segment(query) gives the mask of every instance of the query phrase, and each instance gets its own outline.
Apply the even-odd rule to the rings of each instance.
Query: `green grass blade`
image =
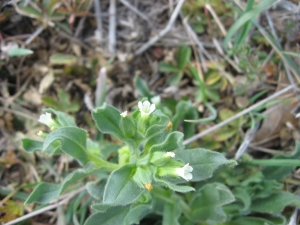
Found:
[[[224,40],[223,44],[226,50],[228,48],[228,44],[230,40],[238,30],[239,28],[249,21],[255,18],[256,17],[263,11],[269,7],[278,0],[263,0],[265,1],[261,1],[256,7],[249,11],[244,13],[233,25],[229,30]]]
[[[250,20],[245,23],[245,24],[242,28],[242,29],[237,38],[234,45],[236,47],[238,46],[244,41],[252,26],[252,24]],[[254,0],[249,0],[247,3],[246,10],[244,11],[248,12],[252,9],[255,2]]]
[[[258,160],[253,160],[247,163],[254,165],[271,166],[281,166],[285,167],[300,166],[300,160],[294,159],[274,159],[264,160],[260,160],[256,159]]]
[[[189,64],[190,70],[193,76],[197,81],[200,87],[202,94],[203,98],[203,102],[206,103],[207,99],[206,90],[206,88],[202,80],[201,80],[195,67],[189,62]]]
[[[259,29],[259,30],[262,34],[268,41],[274,49],[279,55],[283,61],[284,61],[290,66],[294,73],[298,74],[299,77],[300,75],[300,71],[296,63],[286,54],[284,54],[284,52],[280,45],[276,42],[272,36],[266,31],[265,30],[264,28],[254,21],[251,22]]]
[[[211,116],[204,118],[196,120],[184,120],[185,122],[198,123],[205,122],[209,122],[215,120],[217,116],[217,111],[211,104],[207,103],[205,103],[205,105],[209,110],[211,112]]]

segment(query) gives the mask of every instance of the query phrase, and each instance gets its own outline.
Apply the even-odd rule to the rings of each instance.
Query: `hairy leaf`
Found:
[[[226,165],[227,166],[233,166],[237,163],[233,160],[227,160],[222,154],[205,149],[199,148],[195,149],[190,149],[175,151],[176,156],[174,157],[184,162],[185,164],[189,162],[189,165],[193,167],[193,171],[192,173],[193,177],[192,181],[199,181],[207,179],[211,177],[212,177],[213,173],[218,167]]]
[[[45,204],[58,197],[68,186],[90,174],[96,171],[97,169],[94,165],[88,164],[82,169],[78,169],[71,173],[65,178],[61,184],[45,183],[43,182],[37,185],[33,191],[29,196],[25,202],[25,204],[30,204],[34,202],[42,204]]]
[[[53,148],[53,144],[56,144],[58,148],[62,151],[75,158],[81,165],[86,165],[89,161],[88,156],[86,152],[86,137],[87,135],[85,130],[75,127],[62,127],[55,130],[48,135],[45,140],[42,151],[48,154],[55,154],[57,149]]]
[[[84,225],[94,225],[98,224],[105,225],[119,225],[123,224],[123,222],[127,214],[129,213],[130,207],[115,207],[111,208],[105,212],[99,212],[94,214],[88,218]]]
[[[188,212],[186,212],[188,218],[189,218],[195,222],[198,221],[205,221],[211,223],[224,222],[226,219],[226,215],[221,207],[232,202],[235,200],[234,196],[226,186],[220,183],[211,183],[205,185],[195,193],[190,205],[191,210]]]

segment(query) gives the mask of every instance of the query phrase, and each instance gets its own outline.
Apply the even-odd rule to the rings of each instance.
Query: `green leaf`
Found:
[[[209,88],[206,89],[206,94],[207,98],[208,98],[214,102],[219,102],[220,98],[220,97],[217,91],[213,90]]]
[[[66,108],[65,111],[70,112],[76,112],[80,109],[80,105],[76,102],[71,102],[73,103],[70,103],[68,107],[67,106],[67,110]]]
[[[240,211],[244,211],[248,210],[251,204],[251,197],[244,187],[237,187],[232,191],[236,199],[242,200],[240,201],[243,203],[244,207],[239,209]]]
[[[167,82],[168,85],[171,86],[175,86],[179,85],[180,82],[182,78],[183,74],[183,72],[177,72],[179,73],[175,73],[168,77]]]
[[[124,135],[119,126],[121,118],[120,112],[115,108],[112,106],[105,103],[102,106],[92,110],[92,116],[98,128],[101,132],[110,134],[125,142],[129,140],[124,136]]]
[[[188,163],[193,167],[193,171],[192,173],[193,177],[192,181],[199,181],[207,179],[211,177],[212,177],[213,173],[218,167],[223,166],[233,166],[237,163],[233,160],[227,160],[222,154],[205,149],[199,148],[195,149],[188,149],[179,151],[175,151],[176,156],[175,157],[175,158],[181,160],[184,164]]]
[[[121,117],[119,126],[121,131],[122,131],[123,136],[129,138],[134,138],[136,134],[137,126],[137,125],[133,119],[132,117],[127,116],[125,117]]]
[[[99,212],[94,214],[88,218],[84,225],[94,225],[98,224],[105,225],[119,225],[124,224],[123,222],[130,210],[130,207],[114,207],[112,208],[111,208],[105,212]]]
[[[264,198],[268,197],[271,193],[274,193],[274,191],[278,191],[282,190],[283,186],[283,184],[278,182],[275,180],[269,180],[265,179],[261,182],[256,184],[252,184],[247,187],[245,187],[252,197],[252,201],[253,200],[257,198]]]
[[[180,132],[176,131],[169,134],[168,135],[163,142],[161,142],[157,144],[154,139],[150,139],[147,144],[151,146],[150,151],[152,153],[156,152],[154,151],[159,151],[168,152],[178,150],[182,150],[184,147],[182,143],[183,139],[183,134]],[[149,141],[153,140],[152,142]]]
[[[42,102],[47,106],[55,109],[59,109],[60,108],[60,104],[55,100],[51,97],[42,97]]]
[[[266,178],[267,179],[275,179],[279,181],[283,179],[290,174],[294,170],[296,166],[294,165],[287,166],[275,165],[276,166],[271,166],[265,167],[262,171],[262,172]],[[291,155],[278,155],[272,158],[273,159],[287,159],[285,160],[292,159],[298,159],[300,156],[300,142],[296,140],[296,144],[294,153]]]
[[[93,182],[89,182],[86,184],[86,188],[89,194],[95,199],[101,201],[99,200],[103,200],[102,199],[104,192],[106,181],[106,179],[104,179],[97,181]]]
[[[234,219],[230,224],[227,225],[241,225],[239,224],[246,225],[287,225],[285,217],[277,215],[273,217],[269,217],[265,216],[265,218],[252,217],[248,217],[244,216],[245,217],[239,217],[238,219]]]
[[[147,129],[145,137],[148,138],[150,138],[166,130],[167,126],[170,121],[169,117],[167,116],[159,110],[156,110],[151,114],[149,118],[149,122],[148,129]]]
[[[129,204],[133,202],[139,198],[142,193],[143,193],[144,189],[142,189],[136,184],[132,178],[133,178],[136,168],[134,165],[126,165],[116,170],[109,176],[105,189],[103,199],[103,204],[114,206],[118,206],[120,205],[124,206]],[[97,209],[97,205],[94,205],[93,209]]]
[[[152,206],[152,204],[150,203],[143,204],[139,203],[132,205],[129,212],[126,216],[124,221],[124,225],[139,224],[140,220],[151,210]]]
[[[27,16],[33,18],[42,19],[43,17],[42,13],[35,9],[31,7],[27,7],[17,6],[16,9],[19,14]]]
[[[167,187],[172,190],[178,192],[183,193],[192,192],[190,191],[194,191],[196,190],[192,187],[188,186],[184,186],[175,184],[172,182],[171,182],[164,178],[159,178],[155,173],[154,177],[155,181],[159,183],[161,185],[165,187]]]
[[[193,76],[196,80],[200,88],[201,89],[197,89],[196,93],[196,98],[198,97],[198,99],[199,99],[205,103],[207,102],[207,100],[206,89],[207,89],[204,83],[201,79],[199,75],[197,70],[196,69],[192,64],[193,63],[189,63],[189,65],[191,72]],[[198,94],[199,96],[197,96]]]
[[[134,79],[134,84],[138,93],[141,97],[145,97],[149,99],[152,99],[150,98],[154,96],[153,95],[150,90],[148,86],[148,85],[145,80],[144,80],[138,75],[136,75]]]
[[[86,137],[87,135],[85,130],[75,127],[63,127],[56,130],[55,130],[49,134],[46,138],[44,142],[42,151],[46,153],[51,155],[56,153],[56,149],[53,148],[53,144],[55,144],[59,143],[58,147],[59,145],[60,150],[66,153],[76,159],[81,165],[86,165],[89,161],[88,156],[85,149],[86,147]]]
[[[8,54],[10,57],[17,56],[24,56],[28,55],[33,54],[33,51],[29,49],[21,48],[17,48],[9,50]]]
[[[72,55],[62,54],[56,53],[58,54],[53,54],[50,58],[50,64],[55,65],[66,65],[73,64],[77,62],[77,57]]]
[[[75,170],[75,171],[71,173],[67,176],[66,177],[61,184],[45,183],[43,182],[37,185],[33,191],[29,196],[25,202],[25,204],[30,204],[34,202],[42,204],[45,204],[58,197],[68,186],[92,173],[93,173],[98,170],[97,169],[94,165],[90,164],[89,164],[84,167],[85,168]]]
[[[219,142],[224,141],[225,141],[231,138],[239,132],[238,128],[232,127],[224,127],[220,129],[219,129],[215,135],[214,133],[214,137],[215,141]]]
[[[177,53],[177,57],[178,67],[180,70],[184,70],[186,66],[190,59],[191,55],[191,51],[190,47],[186,46],[180,46]]]
[[[214,73],[210,73],[208,77],[206,78],[205,83],[206,86],[211,86],[215,84],[219,81],[221,80],[222,76],[219,72],[212,72]]]
[[[178,205],[174,204],[166,203],[164,206],[163,216],[163,220],[162,225],[180,225],[178,220],[181,215],[181,211]]]
[[[181,122],[184,120],[193,120],[197,118],[198,116],[197,110],[193,107],[190,101],[180,101],[176,106],[176,112],[172,119],[173,126],[173,130],[177,130],[179,126],[180,122]],[[195,125],[193,124],[187,123],[183,123],[184,131],[183,131],[185,138],[188,138],[192,136],[195,132]]]
[[[165,62],[161,62],[159,65],[159,71],[164,72],[179,73],[181,72],[181,69],[176,67],[176,66],[173,65]]]
[[[280,213],[286,206],[295,206],[299,208],[300,206],[300,199],[297,195],[287,192],[278,192],[280,193],[276,193],[272,194],[266,198],[262,198],[256,199],[252,202],[251,209],[254,212],[256,212],[274,214]]]
[[[191,200],[190,207],[191,208],[189,212],[185,212],[188,218],[195,222],[205,221],[211,224],[222,222],[226,221],[226,215],[221,207],[232,202],[235,200],[234,196],[226,186],[220,183],[211,183],[205,185],[195,193],[193,199]]]
[[[65,91],[60,89],[59,91],[58,89],[58,96],[61,103],[63,107],[63,108],[67,108],[69,104],[69,97],[67,92]]]
[[[62,112],[54,110],[54,109],[49,108],[42,110],[45,112],[52,113],[56,115],[56,119],[60,126],[65,127],[77,127],[76,123],[75,123],[73,118],[70,116]]]
[[[3,224],[7,222],[11,221],[17,218],[22,216],[24,213],[24,207],[23,203],[18,201],[12,200],[9,200],[5,201],[5,204],[1,204],[0,207],[1,216],[0,219],[0,223]]]
[[[38,151],[42,150],[43,146],[43,142],[38,141],[26,138],[24,138],[23,140],[22,138],[23,147],[27,152],[31,152]]]

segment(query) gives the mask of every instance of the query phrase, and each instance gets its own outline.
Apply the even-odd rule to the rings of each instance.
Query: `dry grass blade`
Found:
[[[148,42],[141,46],[135,53],[135,55],[139,55],[146,51],[146,50],[154,44],[161,38],[168,33],[174,24],[177,17],[183,4],[184,4],[185,0],[179,0],[179,1],[174,11],[171,16],[169,21],[166,27],[155,36],[151,38]]]
[[[83,187],[79,189],[69,193],[65,195],[63,199],[60,201],[56,203],[45,207],[30,213],[26,215],[14,220],[4,224],[5,225],[13,225],[21,222],[30,218],[41,214],[48,211],[55,209],[59,206],[66,204],[71,198],[77,195],[81,192],[85,190],[85,187]]]
[[[108,40],[109,40],[108,46],[109,52],[113,54],[115,53],[116,39],[116,9],[117,5],[116,0],[110,0],[109,15],[109,36]]]
[[[233,121],[246,114],[268,102],[278,97],[295,88],[293,85],[291,85],[277,92],[261,101],[251,106],[230,118],[202,132],[198,134],[197,134],[190,138],[184,141],[183,144],[186,145],[201,138],[202,137],[210,133],[219,129],[225,125]]]

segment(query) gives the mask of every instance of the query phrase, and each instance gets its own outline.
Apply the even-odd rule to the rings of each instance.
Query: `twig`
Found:
[[[255,137],[255,135],[259,128],[260,123],[256,123],[254,127],[252,129],[248,130],[245,136],[243,141],[235,155],[235,160],[237,160],[245,153],[254,137]]]
[[[280,45],[279,39],[275,28],[274,25],[274,24],[271,18],[268,10],[265,10],[265,14],[269,25],[270,26],[271,32],[278,45]],[[295,81],[289,69],[288,65],[286,61],[283,61],[284,66],[286,73],[287,76],[290,83],[290,84],[295,85]],[[296,90],[294,89],[295,94],[296,92],[295,93]]]
[[[204,72],[207,72],[207,68],[205,59],[203,55],[204,54],[211,62],[212,60],[212,58],[208,52],[207,52],[198,38],[197,35],[191,27],[187,20],[187,18],[183,18],[183,14],[181,12],[181,16],[183,19],[183,24],[188,34],[197,45],[198,47],[198,53],[201,63],[202,67]],[[203,80],[203,78],[200,79]]]
[[[225,36],[227,35],[227,32],[224,27],[219,18],[213,9],[210,4],[205,4],[205,7],[210,13],[213,17],[215,21],[219,27],[219,28],[221,31],[224,37]]]
[[[94,0],[95,15],[97,24],[97,29],[95,33],[96,33],[96,35],[97,41],[101,41],[102,39],[102,35],[103,29],[101,13],[101,5],[99,0]]]
[[[32,217],[43,213],[56,208],[68,202],[71,198],[79,193],[84,190],[85,190],[85,187],[83,187],[79,189],[72,192],[68,193],[64,199],[59,202],[58,202],[55,204],[50,205],[36,211],[34,211],[17,219],[16,219],[5,224],[3,225],[11,225],[16,224],[20,222],[28,219]]]
[[[25,45],[29,45],[44,29],[44,26],[39,26],[35,32],[25,41]]]
[[[291,216],[289,221],[287,225],[295,225],[299,223],[297,221],[299,210],[298,208],[295,208],[293,213],[292,216]]]
[[[241,69],[239,68],[237,64],[226,55],[225,54],[221,46],[220,47],[220,43],[214,38],[213,39],[213,43],[215,46],[215,47],[220,55],[224,57],[224,58],[238,73],[242,73]],[[222,70],[224,69],[219,68],[219,66],[217,67]]]
[[[105,101],[106,94],[107,92],[106,83],[107,75],[106,68],[104,67],[102,67],[99,72],[99,74],[97,80],[97,84],[95,94],[95,105],[96,107],[100,107]]]
[[[109,40],[108,46],[109,52],[113,54],[115,53],[116,39],[116,0],[110,0],[109,15],[109,36],[108,40]]]
[[[174,24],[176,19],[185,0],[180,0],[177,5],[166,27],[162,30],[155,36],[151,38],[148,42],[141,46],[135,53],[135,55],[139,55],[146,51],[146,50],[154,44],[162,37],[168,33]]]
[[[272,57],[274,55],[275,51],[276,50],[272,49],[264,61],[261,66],[261,68],[264,68],[265,67]]]
[[[193,38],[189,32],[187,32],[190,39],[191,39],[193,51],[195,56],[196,67],[199,78],[202,81],[204,81],[204,78],[203,73],[201,68],[201,64],[203,66],[203,69],[206,73],[207,69],[206,65],[205,60],[201,51],[200,52],[200,48],[197,52],[197,49],[195,45],[195,40],[194,42]],[[183,24],[187,23],[187,19],[183,19]],[[183,17],[182,13],[181,12],[181,17]],[[201,63],[200,62],[201,60]]]
[[[125,0],[119,0],[120,2],[128,8],[139,16],[143,19],[151,26],[152,26],[152,24],[148,17],[141,12],[135,7]]]
[[[87,17],[85,16],[86,17],[82,17],[79,22],[74,34],[75,37],[78,37],[80,34],[84,26],[85,20],[86,22]],[[88,5],[86,10],[89,11],[90,11],[90,10],[92,6],[92,1],[89,1]]]
[[[197,134],[190,138],[184,141],[183,144],[186,145],[192,142],[197,140],[202,137],[214,131],[231,122],[248,113],[260,106],[275,98],[276,98],[285,93],[295,88],[294,85],[289,85],[289,86],[277,92],[263,100],[251,106],[237,114],[226,120],[198,134]]]
[[[219,18],[213,9],[210,4],[205,4],[205,7],[210,13],[213,17],[218,26],[222,33],[224,37],[227,35],[227,32],[225,28],[221,22]],[[229,41],[228,45],[231,49],[233,45],[230,41]],[[238,62],[238,58],[234,56],[235,61]]]
[[[173,0],[169,0],[169,2],[170,14],[174,9],[174,4]]]
[[[96,50],[94,49],[88,45],[84,43],[84,42],[73,36],[73,34],[70,34],[66,28],[59,23],[55,23],[55,28],[56,30],[61,36],[71,40],[72,41],[76,43],[82,47],[87,50],[94,51]]]
[[[289,151],[282,151],[270,149],[255,145],[251,144],[250,143],[249,147],[251,150],[264,152],[267,153],[275,155],[291,155],[295,152],[293,150]]]
[[[14,94],[14,95],[7,98],[5,104],[5,106],[12,104],[15,100],[16,99],[27,89],[27,87],[29,84],[31,80],[34,76],[35,75],[31,74],[24,83],[18,91],[18,92]],[[17,74],[19,74],[18,72]]]
[[[4,111],[8,112],[21,116],[21,117],[29,119],[33,121],[38,121],[37,117],[34,117],[31,113],[31,115],[26,114],[18,110],[9,109],[9,108],[0,107],[0,111]]]

